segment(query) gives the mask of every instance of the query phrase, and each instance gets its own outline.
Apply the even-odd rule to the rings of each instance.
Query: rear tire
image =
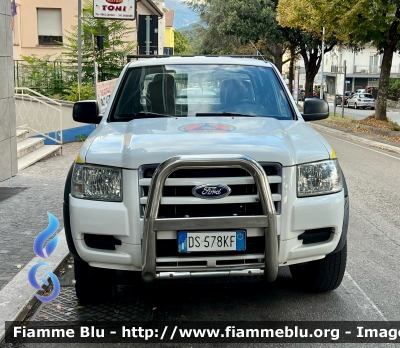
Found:
[[[347,255],[347,244],[346,242],[341,250],[335,253],[327,255],[324,259],[317,260],[302,264],[298,264],[289,266],[293,279],[301,289],[310,292],[319,293],[328,292],[336,289],[341,283],[345,272]]]
[[[90,266],[87,262],[75,259],[74,261],[75,285],[76,295],[80,303],[85,304],[97,304],[113,300],[116,292],[116,270],[98,268]]]

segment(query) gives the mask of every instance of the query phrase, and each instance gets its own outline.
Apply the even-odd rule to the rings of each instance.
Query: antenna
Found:
[[[249,41],[252,45],[256,51],[257,52],[257,56],[260,55],[264,62],[268,62],[265,58],[263,54],[259,51],[255,44],[251,41]]]

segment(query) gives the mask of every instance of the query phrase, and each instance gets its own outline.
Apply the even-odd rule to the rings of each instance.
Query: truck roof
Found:
[[[273,65],[269,62],[264,62],[266,61],[250,58],[240,58],[225,56],[171,56],[166,58],[148,58],[130,62],[129,67],[151,66],[160,65],[183,64],[216,64],[220,65],[221,64],[242,65],[270,67]]]

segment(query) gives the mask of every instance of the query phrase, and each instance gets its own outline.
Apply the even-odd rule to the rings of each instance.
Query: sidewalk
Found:
[[[0,187],[21,187],[26,188],[10,198],[0,202],[0,290],[35,257],[33,246],[36,236],[47,227],[48,223],[47,211],[52,214],[60,221],[59,232],[63,227],[62,205],[64,185],[68,170],[75,159],[82,143],[71,143],[63,146],[63,154],[38,163],[21,171],[14,177],[0,183]]]
[[[312,126],[318,131],[328,131],[336,134],[343,137],[371,146],[386,150],[391,152],[400,153],[400,142],[392,141],[388,138],[367,132],[357,131],[357,129],[353,128],[342,127],[339,125],[323,122],[325,121],[315,121],[308,123]]]

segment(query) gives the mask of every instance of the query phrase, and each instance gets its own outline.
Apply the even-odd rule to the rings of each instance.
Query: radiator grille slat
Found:
[[[245,170],[238,168],[213,168],[209,169],[181,169],[174,172],[167,179],[164,186],[159,212],[158,218],[172,218],[218,216],[246,216],[261,215],[262,211],[261,204],[258,199],[257,190],[253,177]],[[270,164],[261,164],[267,174],[277,214],[280,214],[281,200],[281,187],[282,183],[281,172],[281,165],[274,163]],[[230,195],[224,198],[211,200],[198,198],[193,196],[192,191],[193,187],[205,184],[221,184],[228,185],[232,191]],[[145,165],[140,168],[139,187],[140,196],[141,216],[143,216],[147,201],[147,197],[153,174],[158,165],[153,163],[152,165]]]

